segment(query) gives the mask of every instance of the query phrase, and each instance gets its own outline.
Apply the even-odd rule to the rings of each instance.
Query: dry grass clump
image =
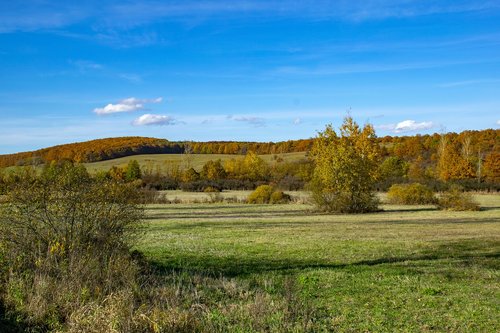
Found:
[[[261,282],[268,288],[282,291],[274,295],[264,290],[259,286],[250,286],[248,282],[221,277],[215,278],[198,274],[172,273],[162,276],[150,276],[141,289],[134,292],[126,290],[111,294],[101,301],[92,301],[77,309],[72,313],[65,326],[59,332],[119,332],[123,333],[154,332],[228,332],[232,331],[251,332],[311,331],[314,327],[312,320],[313,308],[302,296],[303,292],[301,283],[293,276]]]

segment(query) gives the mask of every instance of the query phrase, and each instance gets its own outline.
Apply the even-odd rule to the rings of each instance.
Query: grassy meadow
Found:
[[[383,205],[384,212],[360,215],[329,215],[316,213],[309,204],[265,205],[250,205],[238,203],[149,205],[145,234],[138,248],[165,278],[163,293],[170,295],[168,308],[175,313],[195,313],[203,319],[205,331],[236,332],[288,331],[383,332],[400,331],[489,332],[500,331],[500,293],[500,197],[496,195],[475,195],[483,208],[481,212],[459,212],[439,211],[431,206],[405,206]],[[182,198],[181,193],[166,193],[185,202],[198,198]],[[245,193],[226,194],[241,197]]]

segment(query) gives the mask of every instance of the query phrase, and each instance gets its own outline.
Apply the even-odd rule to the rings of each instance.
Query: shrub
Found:
[[[480,208],[478,204],[473,200],[472,196],[468,193],[463,191],[461,187],[456,185],[452,185],[449,190],[441,194],[438,200],[438,208],[443,210],[462,211],[478,211]]]
[[[269,203],[274,204],[281,204],[288,203],[292,200],[291,199],[290,195],[286,194],[283,191],[277,190],[272,193],[270,198]]]
[[[436,204],[436,198],[432,190],[426,186],[419,183],[414,183],[412,184],[395,184],[391,186],[387,194],[389,203],[398,204],[410,205],[429,204]]]
[[[268,185],[261,185],[256,188],[247,198],[247,202],[253,204],[276,204],[287,203],[291,200],[290,196],[279,190],[275,190],[274,186]]]
[[[263,184],[263,182],[259,181],[252,182],[254,181],[232,179],[223,179],[219,180],[210,180],[212,181],[205,180],[183,183],[180,184],[180,188],[184,191],[189,192],[203,192],[206,187],[212,187],[221,190],[253,190],[258,186]]]
[[[247,202],[253,204],[265,204],[270,202],[270,200],[271,196],[274,191],[273,187],[269,185],[262,185],[258,187],[248,196]]]
[[[59,329],[73,311],[91,300],[99,300],[116,291],[134,284],[137,270],[129,254],[130,246],[136,235],[144,211],[136,204],[139,197],[136,186],[104,180],[96,181],[90,177],[83,166],[64,165],[60,166],[52,165],[44,170],[40,178],[26,173],[10,186],[8,193],[8,203],[0,208],[0,244],[9,273],[5,280],[5,303],[22,315],[29,324],[45,323],[51,329]]]

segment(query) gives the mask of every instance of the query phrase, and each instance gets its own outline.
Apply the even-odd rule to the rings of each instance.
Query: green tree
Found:
[[[137,160],[132,160],[128,163],[125,175],[125,180],[128,181],[133,181],[141,178],[141,171],[140,166]]]
[[[367,125],[362,128],[348,115],[339,129],[340,136],[336,133],[332,126],[328,125],[324,131],[319,133],[315,141],[311,154],[315,164],[312,186],[313,198],[320,209],[333,212],[346,213],[360,213],[374,211],[378,206],[378,201],[373,191],[374,185],[377,179],[377,174],[380,149],[376,141],[375,131],[371,125]]]
[[[410,168],[410,164],[404,160],[396,156],[389,156],[379,165],[380,184],[386,187],[394,184],[401,183],[405,182],[408,178],[408,169]]]

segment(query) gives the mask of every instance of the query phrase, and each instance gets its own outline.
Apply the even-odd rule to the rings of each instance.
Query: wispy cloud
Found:
[[[160,126],[173,125],[178,124],[178,121],[174,118],[170,116],[153,114],[144,114],[133,121],[132,124],[135,126]]]
[[[499,83],[500,79],[475,79],[473,80],[468,80],[451,82],[439,84],[438,87],[444,88],[448,88],[462,86],[474,85],[478,84],[482,84]]]
[[[103,44],[122,49],[137,47],[144,47],[153,45],[166,44],[167,42],[161,35],[154,31],[142,31],[138,30],[128,31],[129,30],[124,31],[117,29],[100,29],[95,35],[89,36],[82,36],[79,38],[95,40],[102,44]]]
[[[298,125],[302,123],[302,119],[298,117],[294,119],[293,122],[294,125]]]
[[[99,70],[103,69],[103,65],[87,60],[69,60],[68,62],[75,67],[81,72],[86,72],[90,70]]]
[[[327,1],[300,1],[286,2],[275,0],[244,0],[231,2],[215,0],[198,1],[194,0],[176,1],[165,1],[148,0],[144,1],[110,1],[100,2],[94,1],[74,2],[26,1],[19,2],[7,1],[0,3],[0,33],[8,33],[18,31],[34,31],[46,29],[61,29],[85,21],[94,23],[95,28],[129,30],[138,26],[145,26],[168,19],[178,19],[186,21],[203,20],[214,18],[237,19],[242,15],[251,15],[279,19],[286,17],[298,17],[305,20],[338,20],[359,22],[363,21],[422,16],[436,14],[444,14],[466,12],[479,12],[500,8],[500,3],[494,0],[482,1],[465,0],[430,4],[424,1],[410,0]]]
[[[56,29],[65,27],[74,24],[83,20],[96,13],[88,4],[81,2],[75,5],[71,3],[43,1],[2,1],[0,4],[0,33],[10,33],[18,31],[32,31]]]
[[[425,2],[414,0],[378,0],[356,1],[317,1],[312,4],[310,1],[296,1],[284,3],[276,0],[244,0],[231,2],[211,0],[199,1],[186,0],[181,2],[161,2],[153,1],[127,2],[110,6],[107,11],[108,16],[105,20],[110,24],[125,23],[138,25],[167,18],[177,18],[196,17],[200,18],[215,17],[226,14],[234,15],[239,14],[266,16],[280,18],[284,16],[301,17],[305,19],[333,19],[355,21],[377,20],[391,18],[402,18],[444,13],[469,12],[482,11],[500,7],[497,1],[465,1],[436,4],[430,5]]]
[[[497,120],[496,124],[499,126],[500,126],[500,120]]]
[[[248,116],[229,116],[226,118],[236,121],[241,122],[245,122],[252,125],[256,127],[261,127],[265,126],[265,119],[260,117]]]
[[[142,83],[143,81],[142,77],[140,75],[127,73],[121,73],[123,74],[119,74],[118,77],[124,80],[128,81],[132,83]]]
[[[320,66],[316,67],[300,66],[284,66],[278,67],[265,74],[272,76],[327,76],[348,74],[388,72],[414,70],[436,68],[467,64],[482,63],[486,60],[475,60],[473,61],[437,61],[421,62],[395,63],[364,63],[344,64],[333,66]]]
[[[412,131],[427,130],[432,128],[436,125],[432,122],[417,122],[413,120],[407,120],[394,124],[388,124],[375,126],[376,129],[391,131],[395,133],[414,132]]]
[[[125,99],[120,101],[116,104],[108,104],[101,108],[96,108],[92,111],[99,115],[103,115],[117,113],[131,112],[145,109],[144,105],[150,103],[159,103],[163,101],[162,97],[154,99],[139,99],[133,97]]]

